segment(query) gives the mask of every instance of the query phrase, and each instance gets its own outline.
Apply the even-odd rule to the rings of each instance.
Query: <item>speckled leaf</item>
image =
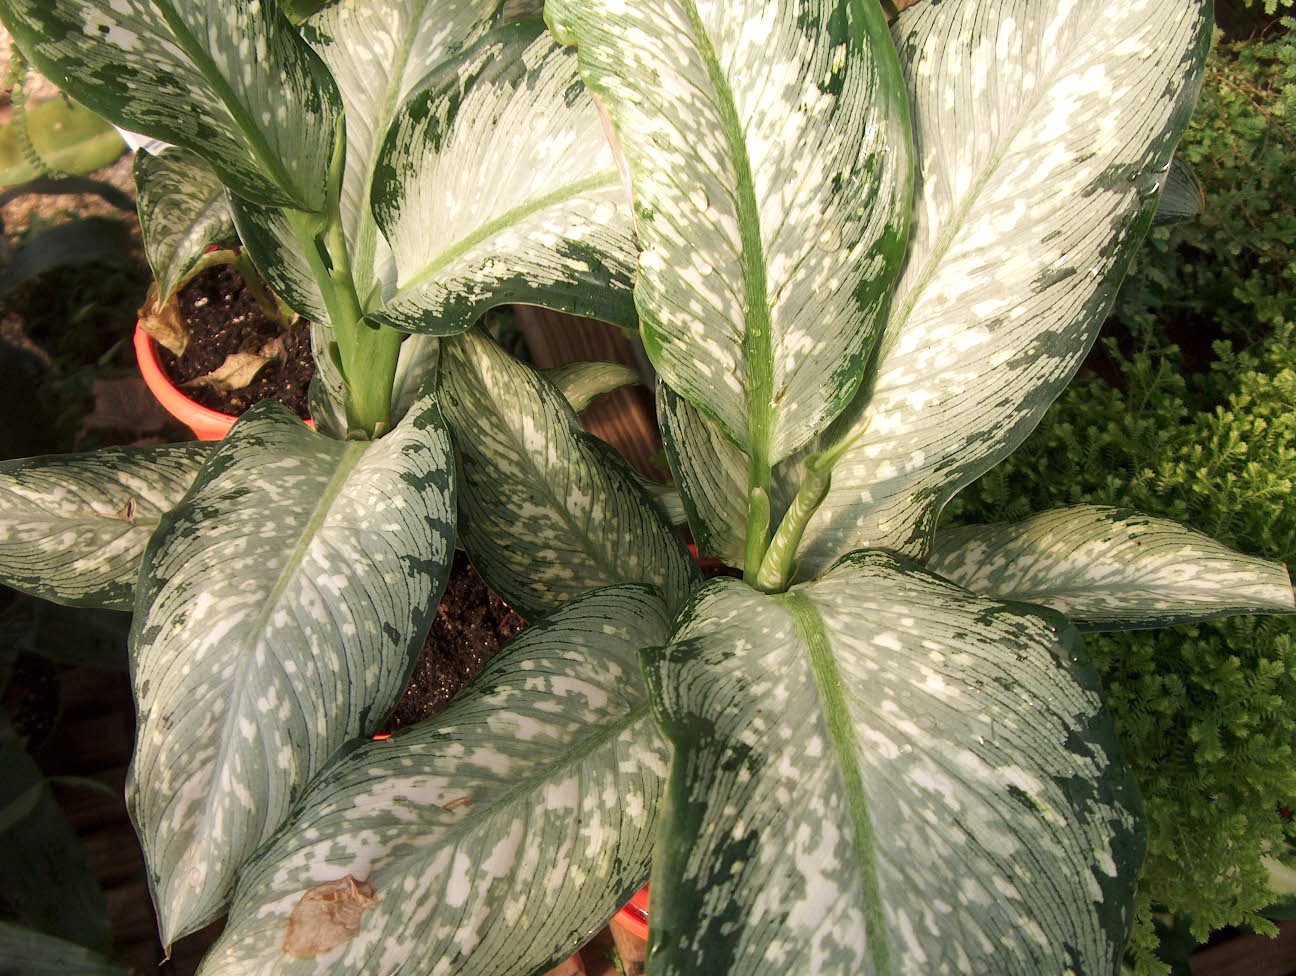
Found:
[[[608,108],[632,175],[641,257],[636,295],[646,348],[664,382],[708,415],[764,469],[804,444],[841,411],[855,391],[904,255],[910,213],[912,154],[902,79],[881,7],[857,0],[641,0],[549,0],[546,13],[559,41],[578,45],[583,77]]]
[[[1102,506],[1077,506],[1045,512],[1018,522],[962,527],[938,532],[928,568],[970,590],[1001,600],[1041,604],[1063,613],[1083,629],[1099,631],[1168,626],[1229,615],[1296,612],[1290,579],[1284,565],[1242,554],[1173,521]]]
[[[340,204],[357,290],[365,306],[390,295],[395,286],[396,270],[390,249],[375,224],[370,203],[374,173],[382,143],[402,103],[436,69],[481,36],[498,17],[500,0],[339,0],[309,19],[302,27],[303,35],[329,68],[341,94],[347,121],[347,152]]]
[[[143,845],[164,943],[192,931],[221,913],[241,862],[277,828],[304,784],[344,742],[375,729],[396,700],[430,625],[454,550],[451,449],[434,399],[427,395],[391,433],[377,442],[342,442],[312,431],[275,402],[260,403],[244,415],[210,457],[185,501],[165,517],[145,556],[131,638],[132,670],[139,724],[127,798]]]
[[[114,124],[192,150],[204,158],[234,192],[261,203],[318,212],[324,208],[326,179],[341,105],[330,75],[270,0],[0,0],[0,16],[29,60],[63,90]]]
[[[616,583],[646,583],[660,588],[673,612],[683,603],[695,578],[690,558],[673,531],[660,516],[632,470],[617,453],[581,429],[575,414],[559,392],[537,372],[513,358],[476,329],[443,344],[439,382],[447,423],[453,435],[459,465],[462,544],[492,588],[526,617],[544,614],[593,589]]]
[[[158,303],[166,303],[183,279],[211,245],[231,245],[237,238],[224,187],[209,166],[193,153],[173,148],[154,156],[144,151],[137,153],[134,165],[141,233],[149,263],[158,285]]]
[[[26,593],[67,605],[132,610],[136,583],[143,552],[162,515],[178,504],[194,480],[210,448],[205,443],[138,448],[111,448],[88,454],[48,456],[0,463],[0,582]]]
[[[558,389],[575,412],[582,413],[594,399],[623,387],[639,383],[640,377],[633,368],[622,363],[602,361],[577,361],[543,371],[545,378]]]
[[[1207,0],[1075,0],[1060,4],[1027,0],[945,0],[918,4],[901,15],[893,29],[911,100],[919,172],[911,248],[883,334],[878,357],[856,402],[825,436],[823,443],[854,442],[833,470],[832,488],[808,529],[799,555],[802,574],[812,576],[851,549],[876,546],[924,557],[941,508],[953,494],[1004,458],[1026,437],[1081,363],[1107,313],[1121,279],[1148,226],[1177,141],[1195,103],[1211,31]]]
[[[515,638],[446,711],[385,741],[370,742],[330,766],[311,784],[291,822],[243,871],[225,932],[203,964],[201,976],[258,976],[326,974],[501,976],[543,972],[583,944],[646,878],[656,811],[668,757],[649,714],[634,652],[667,638],[670,620],[660,600],[639,586],[618,586],[589,595]],[[335,932],[336,946],[309,959],[292,958],[285,945],[303,956],[312,946],[297,937],[303,899],[320,886],[350,879],[372,896],[353,929]]]
[[[626,325],[636,324],[631,291],[636,253],[629,209],[593,100],[578,79],[575,55],[556,46],[538,22],[497,28],[466,53],[431,76],[402,108],[383,148],[374,181],[373,212],[396,257],[399,290],[371,319],[407,331],[446,335],[464,331],[491,306],[515,302],[539,305]]]
[[[652,877],[652,948],[655,976],[783,976],[790,972],[860,976],[955,974],[1115,976],[1126,940],[1144,846],[1138,797],[1077,637],[1060,617],[986,601],[888,553],[852,553],[815,582],[770,597],[729,578],[710,581],[688,610],[669,647],[642,653],[655,715],[675,749]]]
[[[1205,205],[1205,197],[1203,188],[1191,165],[1177,155],[1173,160],[1165,182],[1165,186],[1158,204],[1153,225],[1160,226],[1177,223],[1195,218],[1201,213]]]

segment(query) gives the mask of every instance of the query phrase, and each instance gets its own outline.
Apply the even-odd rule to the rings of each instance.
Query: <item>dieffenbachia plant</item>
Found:
[[[14,587],[66,603],[134,611],[130,660],[140,723],[127,799],[146,855],[163,941],[167,944],[224,913],[243,863],[280,827],[314,775],[347,744],[376,730],[399,695],[427,633],[452,560],[458,517],[454,452],[434,384],[439,338],[464,332],[493,306],[522,300],[634,326],[632,219],[604,127],[571,53],[547,34],[538,4],[512,0],[367,0],[285,5],[269,0],[0,0],[0,16],[28,58],[73,96],[114,122],[171,146],[137,163],[142,228],[163,302],[199,266],[209,245],[238,239],[276,293],[311,323],[318,367],[310,401],[317,433],[272,404],[250,410],[221,444],[150,447],[6,463],[0,473],[0,573]],[[603,560],[559,593],[564,600],[615,583],[667,584],[671,609],[686,600],[695,575],[685,552],[639,480],[626,469],[613,476],[638,536],[656,524],[660,552],[639,562]],[[589,370],[568,378],[576,401],[598,394],[609,378]],[[592,905],[611,905],[630,884],[591,889]],[[602,464],[598,447],[580,439],[581,450]]]
[[[177,145],[141,168],[168,206],[145,221],[158,278],[184,274],[205,248],[208,228],[233,229],[271,287],[312,324],[317,361],[312,433],[275,405],[256,406],[220,444],[11,462],[0,468],[0,569],[8,583],[63,602],[129,608],[140,730],[130,792],[166,943],[229,909],[204,974],[542,972],[579,946],[653,870],[651,974],[1116,973],[1143,853],[1140,804],[1079,633],[1296,608],[1285,568],[1236,553],[1179,525],[1106,508],[1061,509],[1017,524],[935,530],[944,503],[1020,443],[1083,359],[1154,211],[1199,83],[1211,24],[1208,0],[908,3],[892,24],[876,0],[547,0],[545,30],[529,0],[344,0],[331,4],[227,0],[0,0],[0,14],[35,64],[112,120]],[[508,302],[544,304],[639,328],[655,368],[666,453],[699,547],[743,573],[701,584],[666,516],[666,497],[578,425],[579,409],[625,376],[590,366],[546,375],[509,356],[475,321]],[[397,696],[446,574],[457,519],[460,541],[493,587],[536,622],[443,714],[379,742],[364,741]]]

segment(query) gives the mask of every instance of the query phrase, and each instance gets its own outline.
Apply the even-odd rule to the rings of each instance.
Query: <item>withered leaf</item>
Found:
[[[138,313],[140,326],[157,342],[177,356],[183,356],[190,338],[190,334],[181,312],[178,295],[174,295],[166,302],[159,306],[157,285],[154,281],[149,287],[144,305],[140,308]]]
[[[246,388],[266,365],[274,361],[274,357],[269,357],[249,352],[240,352],[229,355],[219,368],[212,372],[196,378],[184,384],[185,387],[193,387],[208,386],[222,392],[229,392]]]

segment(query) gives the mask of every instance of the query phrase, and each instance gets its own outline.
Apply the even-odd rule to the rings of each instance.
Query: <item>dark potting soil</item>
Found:
[[[159,359],[166,374],[187,397],[213,410],[237,416],[262,399],[278,400],[305,420],[308,416],[308,387],[314,373],[309,323],[299,319],[289,330],[281,332],[277,324],[268,319],[246,287],[240,275],[232,266],[220,266],[202,271],[179,293],[181,312],[192,336],[182,358],[159,346]],[[278,336],[283,336],[284,358],[266,365],[246,388],[225,393],[206,386],[187,387],[183,384],[217,370],[229,356],[242,352],[259,353],[265,345]]]
[[[421,721],[440,711],[465,687],[500,646],[524,628],[527,622],[489,588],[462,552],[456,552],[452,571],[430,632],[417,660],[407,687],[381,731],[387,733]]]

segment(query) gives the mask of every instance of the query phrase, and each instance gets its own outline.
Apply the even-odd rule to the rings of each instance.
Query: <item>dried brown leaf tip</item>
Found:
[[[282,951],[296,959],[310,959],[327,952],[358,934],[364,912],[379,902],[372,882],[348,877],[323,883],[306,891],[291,912]]]
[[[196,378],[182,385],[190,388],[204,386],[208,386],[221,392],[230,392],[246,388],[263,368],[275,360],[272,358],[248,352],[230,354],[215,371]]]
[[[157,342],[177,356],[184,356],[190,338],[190,334],[180,308],[178,296],[174,295],[165,303],[159,304],[156,282],[150,285],[145,302],[138,312],[140,326]]]

